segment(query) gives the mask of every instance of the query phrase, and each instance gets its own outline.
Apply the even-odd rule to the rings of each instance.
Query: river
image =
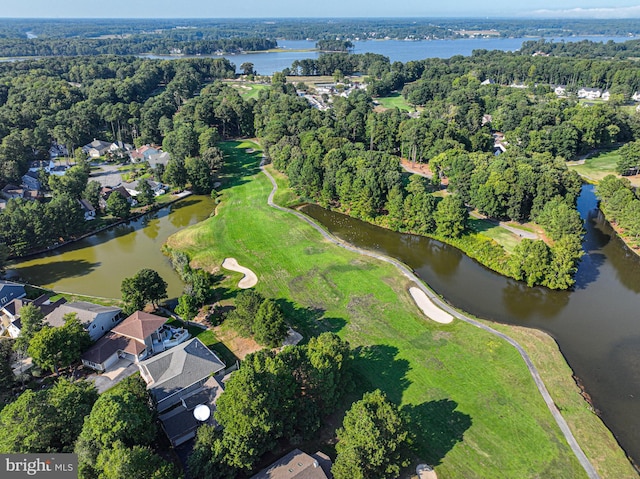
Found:
[[[575,289],[571,291],[553,291],[540,287],[532,288],[491,271],[452,247],[428,238],[392,232],[313,205],[305,206],[304,212],[322,224],[335,235],[359,247],[374,250],[399,259],[414,269],[419,276],[451,304],[474,315],[500,322],[541,329],[554,336],[575,373],[583,382],[602,418],[631,457],[640,460],[640,417],[638,410],[640,391],[640,258],[628,250],[624,244],[598,216],[593,186],[584,186],[577,206],[585,222],[584,256],[578,270]]]
[[[540,38],[491,38],[457,39],[418,41],[388,40],[354,41],[354,53],[377,53],[389,57],[391,62],[399,61],[404,62],[429,58],[449,58],[455,55],[471,55],[472,51],[479,49],[510,51],[518,50],[524,41],[536,40]],[[241,63],[248,62],[253,63],[257,73],[261,75],[271,75],[275,72],[291,67],[293,61],[311,58],[318,58],[319,53],[314,51],[299,51],[315,49],[315,41],[301,40],[279,40],[278,45],[283,51],[271,52],[251,53],[223,56],[234,63],[239,73]],[[619,43],[630,39],[630,37],[610,36],[581,36],[564,38],[549,38],[555,41],[571,41],[590,40],[598,42],[604,42],[611,40]],[[164,59],[176,59],[185,57],[166,55],[151,55],[140,55],[145,58]]]
[[[28,283],[60,291],[111,298],[121,297],[120,286],[122,279],[132,276],[142,268],[155,269],[168,284],[168,298],[174,298],[182,294],[183,284],[171,266],[169,260],[161,253],[161,248],[167,238],[178,230],[206,219],[214,209],[213,200],[205,196],[190,196],[138,219],[133,220],[74,243],[66,245],[49,253],[37,256],[8,266],[7,274],[8,278],[19,278]]]

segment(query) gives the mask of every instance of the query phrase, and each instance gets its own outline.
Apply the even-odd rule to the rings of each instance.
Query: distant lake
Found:
[[[509,51],[515,51],[521,48],[523,42],[541,38],[475,38],[471,39],[428,40],[416,41],[390,40],[380,40],[358,41],[354,42],[354,53],[376,53],[389,57],[391,62],[399,61],[405,63],[412,60],[421,60],[427,58],[449,58],[456,55],[470,56],[473,50],[479,49]],[[300,51],[296,50],[309,50],[315,48],[315,41],[305,40],[278,40],[278,46],[286,51],[276,52],[252,53],[232,55],[222,55],[233,63],[239,73],[241,63],[248,62],[254,63],[254,69],[261,75],[271,75],[275,72],[290,67],[295,60],[301,60],[311,58],[318,58],[319,52]],[[562,38],[550,38],[546,40],[573,42],[584,40],[591,40],[597,42],[605,42],[612,40],[616,42],[622,42],[634,38],[626,36],[577,36]],[[151,55],[140,55],[145,58],[166,59],[176,59],[185,57],[166,55]]]

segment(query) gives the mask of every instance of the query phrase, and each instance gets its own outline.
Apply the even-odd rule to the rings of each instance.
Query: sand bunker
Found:
[[[453,322],[453,316],[439,308],[434,304],[422,290],[416,287],[412,287],[408,290],[416,303],[427,317],[439,323],[446,324]]]
[[[245,151],[247,154],[251,154],[255,152],[256,150],[252,148],[249,148],[245,149]]]
[[[258,279],[255,273],[249,269],[244,267],[240,266],[235,258],[227,258],[222,262],[222,267],[228,270],[243,273],[244,277],[238,282],[238,287],[242,289],[247,289],[252,287],[257,284]]]

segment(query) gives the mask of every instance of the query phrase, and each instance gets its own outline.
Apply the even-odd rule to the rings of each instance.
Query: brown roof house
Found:
[[[253,476],[251,479],[332,479],[330,458],[321,452],[310,455],[298,449],[296,449]]]
[[[156,404],[163,427],[172,444],[177,446],[194,437],[198,426],[204,422],[217,425],[213,417],[216,401],[223,391],[222,382],[214,375],[224,370],[226,365],[198,339],[194,338],[138,364],[142,377],[147,383],[147,387]],[[198,407],[203,407],[207,412],[206,417],[195,418],[194,410]]]
[[[105,371],[120,359],[127,359],[136,363],[156,353],[164,351],[185,341],[190,335],[185,329],[164,325],[168,319],[148,313],[137,311],[123,321],[98,341],[82,355],[82,363],[98,371]]]
[[[56,327],[60,327],[64,325],[64,315],[71,313],[75,313],[82,324],[84,325],[93,341],[97,340],[104,335],[116,325],[122,318],[122,311],[120,308],[104,306],[82,301],[78,301],[64,304],[54,310],[45,317],[45,321],[50,325]]]

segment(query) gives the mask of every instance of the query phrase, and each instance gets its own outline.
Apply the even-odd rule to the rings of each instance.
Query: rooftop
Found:
[[[318,452],[312,456],[298,449],[297,448],[268,467],[252,477],[251,479],[328,479],[331,477],[330,473],[331,461],[327,456],[320,452]]]
[[[142,342],[160,328],[168,320],[166,318],[143,312],[137,311],[124,320],[121,324],[113,328],[113,332],[135,339]]]
[[[106,313],[116,315],[122,310],[120,308],[104,306],[82,301],[78,301],[79,302],[66,303],[55,309],[47,316],[47,321],[50,325],[59,327],[64,325],[64,315],[71,313],[76,313],[81,323],[86,325],[90,323],[100,314]]]

